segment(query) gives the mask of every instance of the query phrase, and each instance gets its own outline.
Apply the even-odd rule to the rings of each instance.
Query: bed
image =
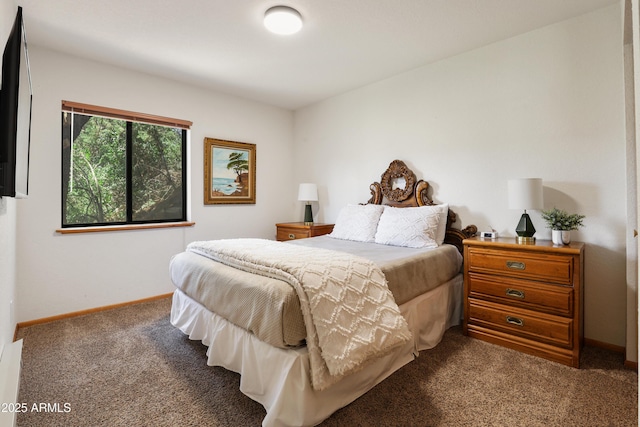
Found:
[[[235,239],[220,241],[194,242],[171,260],[170,273],[175,287],[170,322],[194,340],[201,340],[207,347],[207,363],[241,373],[240,390],[267,409],[262,426],[297,426],[316,425],[369,390],[416,357],[419,351],[437,346],[447,328],[460,323],[462,315],[462,240],[476,233],[475,225],[460,229],[452,227],[457,218],[446,204],[434,204],[428,194],[429,185],[414,174],[402,161],[393,160],[379,181],[370,185],[371,197],[367,203],[343,208],[330,235],[287,242],[277,242],[260,239]]]

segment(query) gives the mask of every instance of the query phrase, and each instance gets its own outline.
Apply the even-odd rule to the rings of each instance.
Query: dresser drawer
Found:
[[[565,285],[573,285],[573,258],[569,256],[537,253],[530,254],[524,251],[492,250],[481,248],[469,248],[468,252],[469,272],[484,272],[490,274],[506,275],[510,277],[519,277]]]
[[[573,312],[574,291],[572,287],[552,285],[508,278],[472,273],[468,274],[469,297],[479,298],[499,303],[571,317]]]
[[[309,230],[293,229],[278,228],[277,233],[276,239],[279,241],[285,241],[289,240],[302,239],[310,237],[310,233],[311,234]]]
[[[276,239],[279,241],[286,241],[298,239],[302,239],[324,235],[332,232],[334,224],[314,223],[310,224],[299,222],[294,222],[290,223],[280,223],[276,224]]]
[[[545,314],[524,309],[516,308],[470,298],[468,302],[469,306],[469,325],[477,325],[534,340],[538,342],[545,342],[557,346],[571,348],[573,344],[573,319]]]

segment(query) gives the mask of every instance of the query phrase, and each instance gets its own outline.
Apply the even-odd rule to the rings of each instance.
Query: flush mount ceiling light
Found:
[[[302,27],[302,18],[299,12],[292,8],[285,6],[273,6],[265,12],[264,23],[265,27],[270,31],[277,34],[288,35],[298,32]]]

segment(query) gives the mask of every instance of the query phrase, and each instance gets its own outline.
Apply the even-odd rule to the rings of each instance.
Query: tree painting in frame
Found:
[[[247,143],[222,140],[210,138],[205,138],[204,143],[204,204],[255,204],[256,190],[256,145]]]

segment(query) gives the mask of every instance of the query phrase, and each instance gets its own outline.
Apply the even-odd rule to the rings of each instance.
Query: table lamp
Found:
[[[299,185],[298,200],[306,202],[304,220],[305,225],[313,225],[313,217],[311,204],[310,202],[314,201],[318,201],[318,195],[317,188],[316,184],[308,183],[302,183]]]
[[[538,178],[526,178],[524,179],[512,179],[508,181],[508,196],[510,209],[523,209],[524,211],[515,230],[517,235],[516,239],[518,243],[531,243],[535,242],[535,237],[533,237],[536,231],[526,210],[529,209],[539,210],[543,208],[543,202],[542,179]]]

